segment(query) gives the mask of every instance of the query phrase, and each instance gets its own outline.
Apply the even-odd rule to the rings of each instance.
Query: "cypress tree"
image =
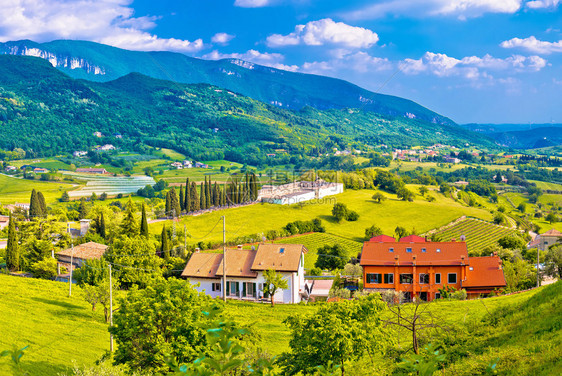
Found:
[[[180,215],[181,213],[181,209],[179,203],[178,197],[177,195],[174,187],[172,187],[169,192],[170,194],[170,210],[172,211],[171,215],[175,217]]]
[[[15,222],[12,217],[12,215],[10,212],[9,219],[8,238],[7,242],[6,255],[6,264],[7,268],[11,271],[19,271],[20,267],[20,256],[18,247],[17,238],[15,227]]]
[[[206,191],[204,184],[205,183],[201,183],[200,190],[200,198],[199,205],[201,209],[205,209],[206,199],[205,197]]]
[[[191,197],[190,202],[191,200],[191,207],[192,211],[197,211],[200,209],[199,204],[199,198],[197,194],[197,186],[195,182],[192,182],[191,185],[190,195]]]
[[[179,199],[179,203],[181,212],[183,212],[185,209],[185,201],[184,194],[183,185],[180,186]]]
[[[206,196],[206,207],[207,209],[211,207],[211,198],[212,200],[211,191],[211,185],[210,176],[208,180],[208,182],[206,178],[205,180]]]
[[[83,197],[80,201],[79,210],[79,219],[83,219],[86,218],[87,214],[87,209],[86,205],[85,200]]]
[[[189,213],[191,210],[191,198],[189,178],[187,178],[186,181],[186,188],[184,198],[185,201],[184,206],[186,212]]]
[[[167,259],[170,257],[170,251],[168,238],[165,223],[163,226],[161,237],[162,237],[160,253],[160,257]]]
[[[40,202],[37,196],[37,192],[34,188],[31,193],[30,199],[30,203],[29,216],[32,220],[36,219],[42,215]]]
[[[106,225],[104,215],[104,214],[102,211],[99,223],[99,235],[103,238],[105,239],[106,237]]]
[[[140,235],[145,237],[148,238],[149,234],[149,230],[147,221],[146,208],[146,207],[143,203],[142,210],[142,214],[140,228]]]
[[[220,206],[220,196],[219,189],[216,181],[213,186],[213,193],[212,198],[213,196],[212,202],[213,206]]]
[[[47,215],[47,208],[45,199],[43,194],[39,191],[37,191],[37,197],[41,211],[41,216],[44,217]]]
[[[172,211],[171,204],[171,190],[166,193],[166,197],[165,210],[166,216],[170,216]]]

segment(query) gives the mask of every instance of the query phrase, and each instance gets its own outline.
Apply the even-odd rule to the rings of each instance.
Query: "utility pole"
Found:
[[[71,261],[70,266],[69,283],[69,298],[71,295],[72,291],[72,287],[73,269],[73,243],[71,246]]]
[[[112,298],[112,265],[110,264],[108,265],[109,269],[109,279],[110,299],[109,305],[110,313],[110,327],[114,326],[113,325],[113,319]],[[110,333],[110,352],[113,352],[114,348],[113,347],[113,335],[114,334]]]
[[[222,288],[223,292],[223,301],[226,302],[226,231],[225,220],[226,222],[225,216],[222,216],[223,222],[223,279],[222,284],[223,284]]]

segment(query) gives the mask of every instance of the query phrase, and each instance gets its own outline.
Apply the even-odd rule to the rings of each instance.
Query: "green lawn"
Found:
[[[476,370],[487,365],[495,356],[500,359],[498,365],[501,374],[526,374],[536,366],[543,367],[535,371],[537,375],[551,375],[561,365],[558,350],[562,344],[562,318],[560,314],[562,282],[557,284],[509,296],[461,302],[457,301],[437,301],[427,306],[440,321],[441,325],[460,329],[456,334],[461,337],[448,339],[449,361],[454,360],[444,371],[446,375],[479,374]],[[0,341],[0,350],[29,345],[22,360],[25,369],[30,375],[53,376],[68,370],[74,360],[79,365],[91,365],[102,356],[109,346],[109,338],[101,310],[92,313],[90,306],[82,300],[80,287],[73,286],[73,297],[68,297],[68,285],[62,283],[0,275],[0,289],[3,297],[0,301],[0,330],[2,334]],[[277,355],[289,349],[290,332],[282,321],[291,314],[311,314],[319,305],[276,305],[273,309],[270,305],[228,301],[226,311],[243,326],[251,326],[257,335],[254,344],[269,354]],[[390,373],[395,365],[392,357],[379,358],[377,365],[386,369],[385,374]],[[0,374],[9,376],[8,359],[0,357]],[[398,338],[396,346],[407,346],[410,339],[409,335]],[[482,319],[495,320],[499,325],[483,324]]]
[[[219,222],[222,215],[226,216],[227,239],[233,239],[241,235],[257,234],[259,239],[263,233],[269,230],[279,230],[289,222],[297,220],[310,220],[316,218],[322,219],[326,227],[326,232],[356,241],[363,241],[365,229],[376,223],[386,234],[393,235],[396,227],[401,226],[409,230],[415,229],[419,234],[442,226],[463,215],[473,216],[491,221],[491,214],[486,210],[462,205],[435,192],[430,193],[437,199],[432,203],[417,195],[414,202],[406,202],[396,199],[396,196],[384,193],[389,199],[379,204],[371,200],[374,190],[349,190],[341,194],[324,199],[319,202],[311,201],[306,203],[301,207],[297,205],[290,206],[269,204],[256,204],[248,206],[221,210],[197,216],[185,216],[179,222],[180,227],[186,224],[193,244],[202,241],[222,242],[222,226]],[[330,212],[335,202],[345,203],[349,209],[357,211],[360,215],[359,221],[336,223]],[[155,234],[161,233],[162,222],[150,224],[150,231]],[[167,225],[172,225],[168,220]]]
[[[72,365],[72,360],[76,360],[78,365],[90,365],[101,357],[104,352],[109,349],[109,337],[102,311],[92,312],[91,307],[82,299],[80,288],[73,287],[73,297],[68,297],[68,284],[49,281],[0,275],[0,289],[2,297],[0,301],[0,349],[12,349],[13,345],[19,348],[30,345],[22,359],[30,375],[54,376],[69,369]],[[8,360],[0,357],[0,374],[9,376]]]
[[[70,184],[59,182],[44,182],[36,180],[32,180],[16,178],[0,174],[0,202],[2,205],[11,204],[17,202],[29,202],[31,192],[33,188],[40,191],[44,194],[47,203],[51,203],[62,196],[63,191],[68,190],[74,187]]]
[[[529,182],[535,183],[537,187],[543,190],[551,190],[562,191],[562,185],[560,184],[553,183],[540,181],[533,180],[529,180]]]

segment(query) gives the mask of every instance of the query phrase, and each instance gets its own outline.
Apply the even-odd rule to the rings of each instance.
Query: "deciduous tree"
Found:
[[[271,304],[273,307],[275,303],[274,300],[274,295],[279,289],[283,290],[288,288],[288,283],[286,279],[279,273],[274,270],[266,270],[263,274],[265,280],[264,287],[264,293],[270,297]]]

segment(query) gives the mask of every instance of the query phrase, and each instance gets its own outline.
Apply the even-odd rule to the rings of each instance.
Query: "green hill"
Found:
[[[142,144],[172,149],[198,160],[214,160],[225,159],[253,164],[289,163],[289,156],[313,156],[330,151],[335,147],[344,148],[350,143],[375,145],[382,142],[397,145],[432,144],[437,133],[441,142],[460,146],[468,142],[485,147],[494,147],[492,141],[453,125],[441,124],[402,117],[391,117],[364,110],[332,109],[323,111],[308,107],[295,111],[286,110],[248,98],[234,92],[205,84],[183,84],[151,78],[137,73],[132,73],[109,82],[99,83],[74,79],[55,69],[46,61],[35,57],[0,55],[0,124],[3,136],[0,140],[0,149],[23,148],[32,156],[54,155],[75,150],[90,150],[94,145],[109,143],[126,150],[142,150]],[[268,158],[267,153],[278,153],[277,162]],[[105,137],[94,137],[93,132],[101,132]],[[113,138],[114,133],[121,133],[122,139]]]
[[[46,43],[37,43],[27,40],[0,43],[0,53],[39,56],[50,61],[59,69],[72,77],[102,82],[110,81],[134,72],[141,73],[150,77],[184,83],[204,83],[225,88],[266,103],[273,103],[280,107],[297,110],[307,106],[319,109],[344,108],[359,108],[395,117],[414,116],[425,121],[452,124],[452,121],[413,102],[402,98],[374,93],[342,80],[309,74],[295,73],[262,66],[236,59],[227,59],[216,61],[210,61],[188,57],[184,54],[169,52],[148,52],[130,51],[92,42],[67,40],[59,40]]]
[[[503,297],[468,301],[441,301],[428,305],[432,310],[444,318],[442,324],[456,327],[455,335],[446,340],[447,365],[443,371],[444,375],[467,375],[482,374],[487,366],[497,360],[497,373],[503,375],[555,375],[562,364],[559,352],[562,342],[562,281],[539,289]],[[82,300],[80,288],[74,286],[72,297],[68,297],[68,285],[62,283],[0,275],[0,310],[1,350],[30,345],[22,359],[23,368],[31,375],[54,376],[69,369],[75,361],[78,366],[91,365],[102,356],[109,346],[109,338],[106,325],[103,321],[102,308],[93,313],[90,306]],[[229,302],[226,309],[244,325],[253,325],[260,333],[257,345],[273,355],[288,350],[289,330],[282,322],[288,315],[299,313],[306,314],[315,309],[315,305],[279,305],[273,310],[267,305],[236,302]],[[390,373],[396,364],[391,356],[376,359],[384,364],[376,365]],[[0,358],[0,375],[9,374],[9,362],[7,358]]]

